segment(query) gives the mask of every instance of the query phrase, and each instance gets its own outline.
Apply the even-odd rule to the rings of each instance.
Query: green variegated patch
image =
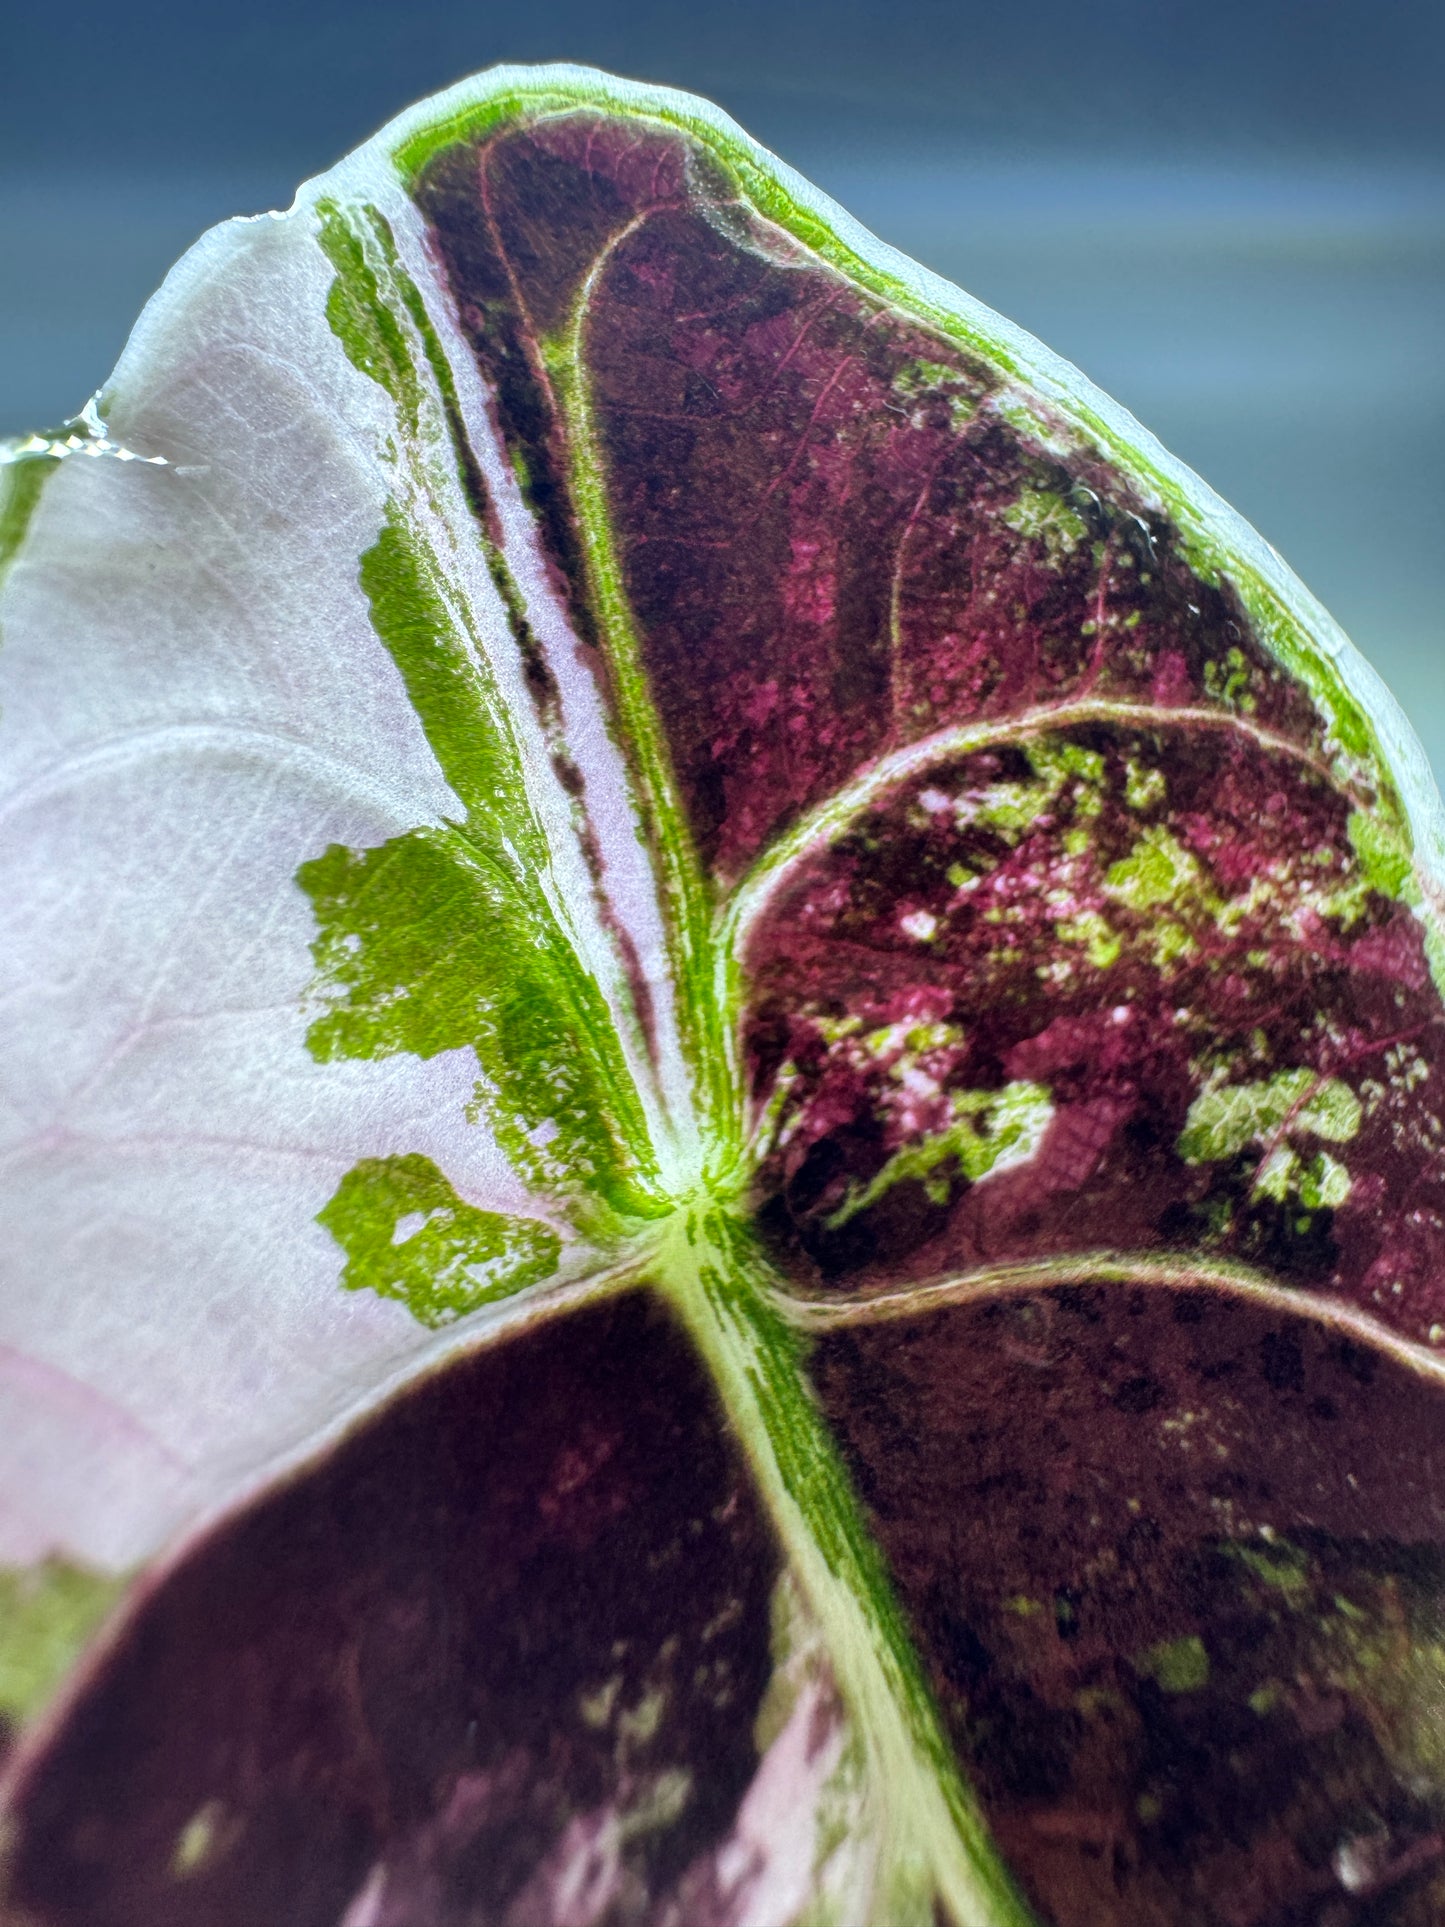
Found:
[[[828,1220],[829,1229],[839,1229],[902,1180],[919,1180],[933,1202],[945,1202],[954,1176],[971,1183],[1012,1164],[1027,1162],[1037,1151],[1055,1111],[1046,1087],[1017,1081],[996,1092],[970,1091],[951,1093],[950,1105],[953,1121],[941,1131],[900,1148],[865,1186],[849,1194]]]
[[[401,1300],[421,1323],[436,1327],[550,1276],[557,1267],[561,1244],[554,1230],[536,1221],[478,1209],[462,1202],[432,1160],[415,1154],[364,1161],[350,1171],[319,1218],[347,1254],[344,1286]]]
[[[622,1218],[656,1211],[645,1184],[651,1159],[629,1083],[620,1070],[609,1015],[549,918],[458,829],[416,832],[370,851],[354,852],[337,845],[305,866],[297,878],[317,909],[317,991],[328,1005],[307,1034],[319,1060],[409,1051],[423,1057],[468,1046],[476,1051],[480,1074],[477,1099],[522,1175],[559,1195],[600,1202]]]
[[[124,1579],[88,1570],[53,1556],[36,1567],[0,1569],[0,1719],[15,1727],[45,1707],[123,1590]]]
[[[1269,1140],[1282,1133],[1301,1131],[1335,1142],[1348,1141],[1358,1133],[1362,1115],[1359,1099],[1350,1087],[1338,1079],[1322,1079],[1307,1069],[1282,1070],[1268,1080],[1241,1085],[1216,1086],[1201,1093],[1191,1106],[1185,1128],[1179,1140],[1179,1154],[1192,1164],[1231,1158],[1251,1143]]]

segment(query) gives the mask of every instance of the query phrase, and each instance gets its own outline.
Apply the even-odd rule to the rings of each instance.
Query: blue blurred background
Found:
[[[566,0],[501,7],[430,0],[256,0],[233,10],[152,0],[24,7],[13,0],[0,33],[0,435],[50,424],[75,411],[107,373],[142,302],[194,235],[222,216],[287,204],[296,181],[323,168],[411,100],[496,60],[576,59],[707,93],[885,237],[1039,334],[1116,396],[1263,530],[1385,674],[1445,775],[1445,4],[1433,0],[1047,0],[741,0],[706,11],[647,0]]]

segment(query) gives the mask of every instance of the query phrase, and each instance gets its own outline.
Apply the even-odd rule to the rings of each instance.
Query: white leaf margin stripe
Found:
[[[501,434],[496,405],[463,335],[452,298],[428,250],[423,218],[390,169],[374,185],[371,203],[390,223],[401,265],[421,294],[451,372],[469,450],[477,465],[501,534],[501,556],[560,695],[562,744],[583,781],[583,808],[600,856],[603,887],[613,914],[630,939],[652,998],[656,1042],[655,1063],[646,1050],[617,948],[598,916],[591,876],[578,842],[572,805],[554,770],[499,591],[486,567],[473,512],[460,487],[453,462],[444,466],[452,562],[472,608],[486,624],[490,660],[523,747],[525,772],[555,866],[554,913],[606,998],[625,1058],[644,1109],[668,1194],[684,1195],[696,1181],[703,1155],[688,1085],[660,903],[626,766],[612,732],[601,691],[551,577]],[[421,356],[414,368],[441,413],[433,373]]]

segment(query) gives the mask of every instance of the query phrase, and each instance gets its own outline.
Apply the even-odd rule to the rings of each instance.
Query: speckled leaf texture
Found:
[[[65,431],[11,446],[0,469],[4,1287],[0,1297],[1,1919],[19,1927],[1429,1927],[1445,1918],[1445,826],[1421,753],[1387,693],[1270,549],[1115,406],[1024,334],[881,245],[704,103],[578,69],[496,70],[410,112],[275,215],[207,234],[147,308],[108,387]]]

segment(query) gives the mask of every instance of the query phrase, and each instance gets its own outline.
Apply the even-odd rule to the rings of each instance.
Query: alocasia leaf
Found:
[[[0,512],[5,1075],[0,1704],[10,1725],[2,1907],[13,1927],[783,1927],[1424,1925],[1445,1910],[1445,1086],[1440,809],[1419,751],[1384,689],[1270,550],[1089,383],[1011,326],[882,247],[704,103],[574,69],[498,70],[409,113],[275,216],[211,232],[174,271],[88,414],[7,452]]]

